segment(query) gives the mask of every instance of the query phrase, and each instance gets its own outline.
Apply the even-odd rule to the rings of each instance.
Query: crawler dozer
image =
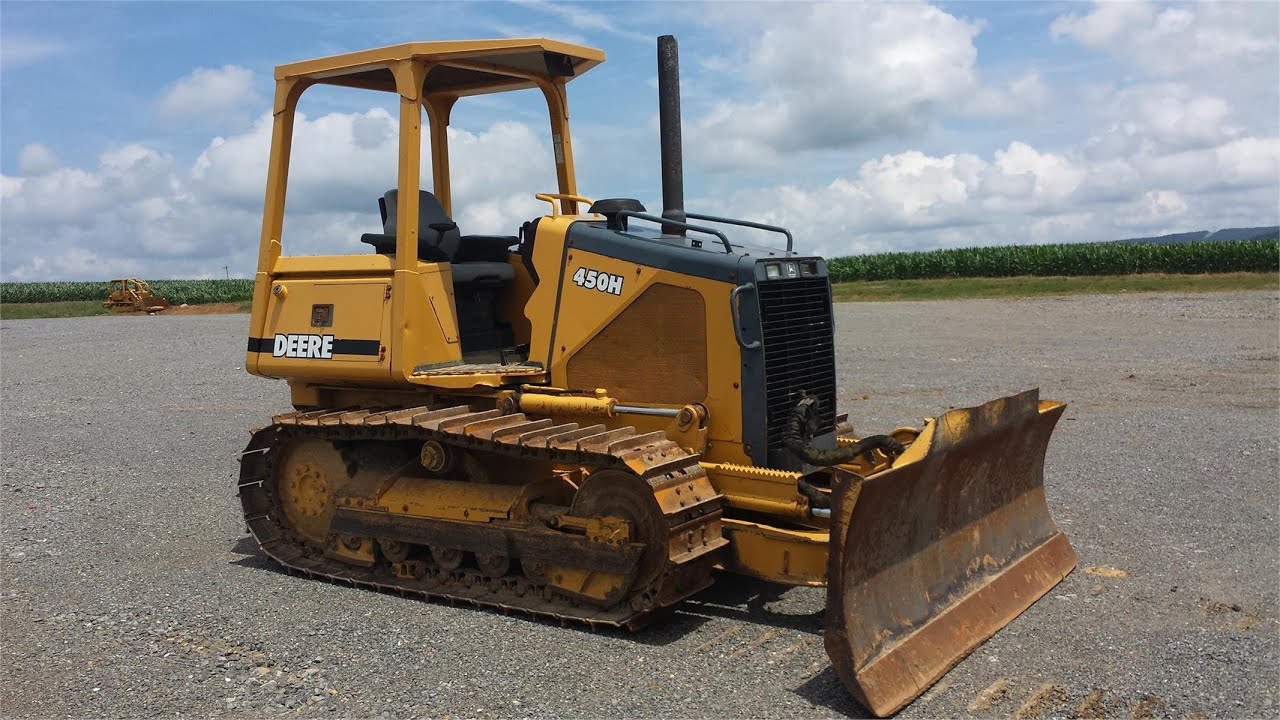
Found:
[[[246,363],[251,374],[287,379],[293,407],[255,432],[243,454],[238,488],[247,525],[265,555],[304,575],[599,626],[641,627],[730,571],[781,584],[828,587],[826,646],[836,671],[857,699],[878,716],[896,712],[1074,569],[1075,553],[1049,517],[1042,484],[1046,446],[1064,406],[1027,391],[880,435],[860,436],[837,410],[832,301],[825,261],[797,251],[785,228],[684,210],[676,42],[666,35],[658,43],[663,210],[653,215],[636,199],[585,199],[576,188],[565,85],[605,59],[599,50],[541,38],[410,43],[277,67],[273,135]],[[399,95],[399,166],[395,186],[377,200],[381,231],[352,239],[351,255],[284,255],[281,240],[295,107],[305,89],[325,83]],[[469,96],[522,89],[538,90],[546,100],[558,187],[537,195],[550,209],[509,236],[469,235],[452,220],[447,128],[454,103]]]
[[[131,311],[153,313],[159,312],[169,307],[169,303],[166,298],[153,293],[146,282],[136,278],[113,279],[109,283],[107,299],[102,302],[102,307],[121,312],[127,312]]]

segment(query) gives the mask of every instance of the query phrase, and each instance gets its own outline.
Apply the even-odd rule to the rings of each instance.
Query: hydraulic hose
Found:
[[[810,508],[830,508],[830,496],[822,492],[815,486],[801,477],[798,482],[798,489],[809,501]]]
[[[784,429],[782,440],[784,447],[794,452],[809,465],[827,467],[849,462],[862,454],[878,449],[893,457],[904,452],[904,447],[900,442],[888,435],[875,435],[864,438],[853,444],[824,450],[813,447],[810,442],[817,429],[817,398],[808,396],[801,390],[801,398],[793,410]],[[798,491],[808,499],[812,514],[817,517],[830,517],[830,496],[803,478],[798,479]]]
[[[904,446],[889,435],[875,435],[864,438],[853,444],[829,449],[816,449],[809,443],[817,428],[817,398],[808,396],[801,392],[801,398],[792,412],[782,437],[783,446],[794,452],[809,465],[826,467],[847,463],[864,453],[879,449],[894,457],[904,451]]]

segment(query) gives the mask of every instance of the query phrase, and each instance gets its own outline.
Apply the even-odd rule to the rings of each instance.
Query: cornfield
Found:
[[[205,280],[168,280],[152,281],[148,283],[152,291],[168,299],[172,305],[247,301],[252,298],[253,281],[248,279],[209,279]],[[58,282],[0,283],[0,303],[31,303],[96,300],[106,299],[108,290],[106,281],[93,282]]]
[[[835,258],[827,261],[831,282],[973,277],[1121,275],[1150,273],[1189,274],[1280,271],[1280,239],[1152,244],[1123,243],[1092,243],[964,248],[919,252],[900,252]]]

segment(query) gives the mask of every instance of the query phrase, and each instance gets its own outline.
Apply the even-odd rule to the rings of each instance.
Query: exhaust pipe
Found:
[[[676,38],[670,34],[658,37],[657,44],[661,171],[663,202],[662,218],[681,223],[687,222],[684,206],[678,48]],[[685,230],[682,226],[664,224],[662,230],[664,234],[685,236]]]

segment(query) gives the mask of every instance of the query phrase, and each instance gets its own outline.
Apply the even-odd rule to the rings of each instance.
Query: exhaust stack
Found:
[[[662,35],[657,42],[661,173],[663,203],[662,218],[684,223],[687,219],[684,206],[678,48],[676,38],[671,35]],[[681,226],[664,224],[662,230],[664,234],[685,235],[685,229]]]

